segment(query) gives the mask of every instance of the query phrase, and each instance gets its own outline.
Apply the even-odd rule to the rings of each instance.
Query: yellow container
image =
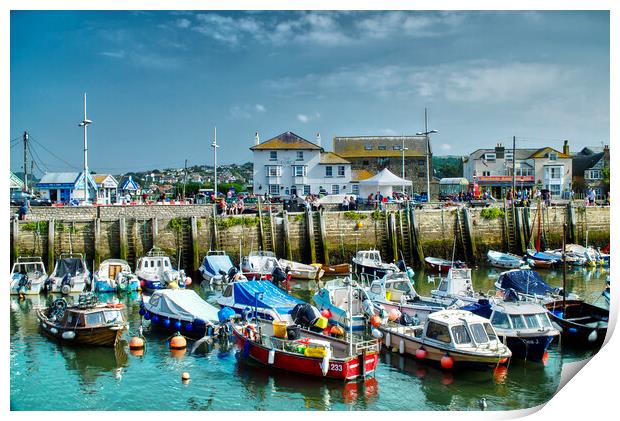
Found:
[[[285,321],[273,321],[274,336],[278,338],[285,339],[287,338],[287,322]]]
[[[391,297],[391,291],[386,291],[386,300],[389,301],[390,301]]]
[[[304,354],[304,356],[309,357],[321,358],[325,357],[327,353],[327,349],[324,347],[315,347],[309,346],[305,349]]]
[[[319,317],[315,323],[315,326],[321,329],[325,329],[327,327],[328,323],[328,319],[324,317]]]

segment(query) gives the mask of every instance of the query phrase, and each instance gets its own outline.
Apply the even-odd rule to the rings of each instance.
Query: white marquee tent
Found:
[[[398,187],[397,191],[401,190],[403,186],[412,187],[412,181],[398,177],[386,168],[374,175],[374,176],[359,182],[360,190],[360,197],[366,197],[371,193],[375,194],[378,190],[384,197],[388,196],[392,198],[395,187]]]

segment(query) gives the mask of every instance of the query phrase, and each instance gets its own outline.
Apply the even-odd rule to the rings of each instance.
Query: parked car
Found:
[[[26,199],[30,200],[30,206],[51,206],[51,200],[41,198],[31,193],[21,191],[17,191],[12,193],[10,203],[14,206],[21,206]]]

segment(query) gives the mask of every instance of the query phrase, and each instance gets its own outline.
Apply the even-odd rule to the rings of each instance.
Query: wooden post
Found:
[[[94,231],[94,264],[95,268],[92,269],[98,268],[101,262],[101,221],[98,217],[94,219],[93,233]]]
[[[308,239],[309,251],[310,259],[310,263],[316,262],[315,234],[314,231],[312,210],[305,210],[306,222],[306,227]]]
[[[404,252],[405,246],[404,232],[403,227],[403,213],[401,209],[399,207],[398,214],[399,240],[399,244],[403,260],[405,260]]]
[[[569,224],[568,237],[567,235],[568,240],[572,243],[577,243],[577,231],[575,214],[571,201],[567,205],[566,211],[567,213]]]
[[[468,208],[464,208],[464,218],[466,234],[469,240],[469,243],[471,247],[470,254],[471,252],[471,261],[476,262],[478,257],[477,252],[476,242],[473,228],[473,224],[471,219],[471,215]]]
[[[275,231],[275,227],[273,217],[271,204],[269,207],[269,221],[271,238],[271,242],[270,246],[272,251],[277,254],[276,246]]]
[[[289,230],[289,226],[288,213],[285,209],[283,212],[283,225],[284,247],[284,254],[287,260],[292,260],[292,251],[290,241]]]
[[[258,206],[259,228],[259,233],[261,249],[266,251],[266,244],[265,239],[263,221],[262,216],[262,212],[261,199],[259,195],[258,200]]]
[[[120,259],[127,260],[127,251],[128,245],[127,241],[126,222],[124,217],[119,218],[119,249]]]
[[[415,247],[417,257],[420,264],[424,264],[424,254],[421,242],[418,224],[415,215],[415,209],[410,207],[411,229],[412,227],[413,236]]]
[[[52,219],[48,221],[48,241],[47,266],[47,270],[50,274],[55,265],[55,221]]]
[[[137,266],[138,259],[142,256],[143,251],[142,247],[143,245],[139,239],[138,224],[138,220],[134,219],[132,227],[132,235],[134,242],[134,271]]]
[[[151,233],[152,247],[154,247],[157,245],[158,227],[158,220],[156,217],[152,217],[154,218],[151,218]]]
[[[325,265],[329,265],[329,252],[327,243],[327,239],[325,222],[322,211],[318,211],[317,214],[319,221],[320,238],[321,246],[323,253],[323,262]]]
[[[217,250],[219,249],[219,232],[217,226],[217,213],[215,205],[212,209],[213,209],[212,214],[212,219],[213,223],[212,227],[211,244],[210,248]]]
[[[412,263],[415,261],[414,240],[412,239],[414,238],[413,229],[411,221],[410,208],[409,203],[407,203],[406,214],[406,218],[408,236],[409,248],[410,256],[409,256]]]
[[[13,219],[12,224],[12,241],[11,252],[12,256],[11,257],[12,261],[11,263],[15,262],[19,256],[19,223],[17,219]]]
[[[197,216],[190,216],[191,238],[192,260],[192,273],[196,272],[200,266],[200,259],[199,250],[198,237]]]
[[[388,218],[388,227],[391,252],[394,262],[398,261],[398,246],[397,244],[395,214],[396,213],[390,212]]]

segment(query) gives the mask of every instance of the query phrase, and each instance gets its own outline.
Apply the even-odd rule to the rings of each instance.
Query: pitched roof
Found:
[[[337,136],[333,138],[333,146],[334,152],[344,158],[383,157],[402,157],[401,147],[404,140],[406,150],[405,157],[419,157],[426,156],[427,145],[426,136],[351,136],[345,137]],[[378,149],[380,145],[383,149]]]
[[[320,156],[320,164],[349,164],[351,163],[338,155],[332,152],[322,152]]]
[[[550,147],[544,147],[539,149],[534,153],[532,154],[530,158],[541,158],[545,157],[546,154],[550,152],[554,152],[556,153],[558,158],[571,158],[571,156],[565,154]]]
[[[515,150],[516,160],[521,160],[537,158],[543,158],[546,153],[551,152],[555,152],[558,158],[570,158],[570,156],[562,153],[550,147],[544,147],[539,149],[529,148],[516,148]],[[469,158],[474,160],[479,159],[486,153],[496,153],[496,148],[488,148],[486,149],[479,149],[475,151],[470,154]],[[512,152],[512,148],[505,148],[504,152]]]
[[[359,169],[361,170],[352,170],[351,181],[360,181],[365,180],[372,177],[373,173],[369,171],[364,169]]]
[[[323,151],[323,148],[301,137],[294,133],[287,131],[275,137],[250,148],[250,150],[288,150],[292,149],[309,150],[318,150]]]
[[[604,157],[604,151],[599,153],[590,155],[586,155],[578,154],[573,156],[572,165],[572,172],[573,176],[583,176],[586,170],[593,167],[598,161]]]
[[[41,179],[38,184],[75,184],[77,181],[80,173],[76,172],[54,172],[50,173],[46,173]]]

